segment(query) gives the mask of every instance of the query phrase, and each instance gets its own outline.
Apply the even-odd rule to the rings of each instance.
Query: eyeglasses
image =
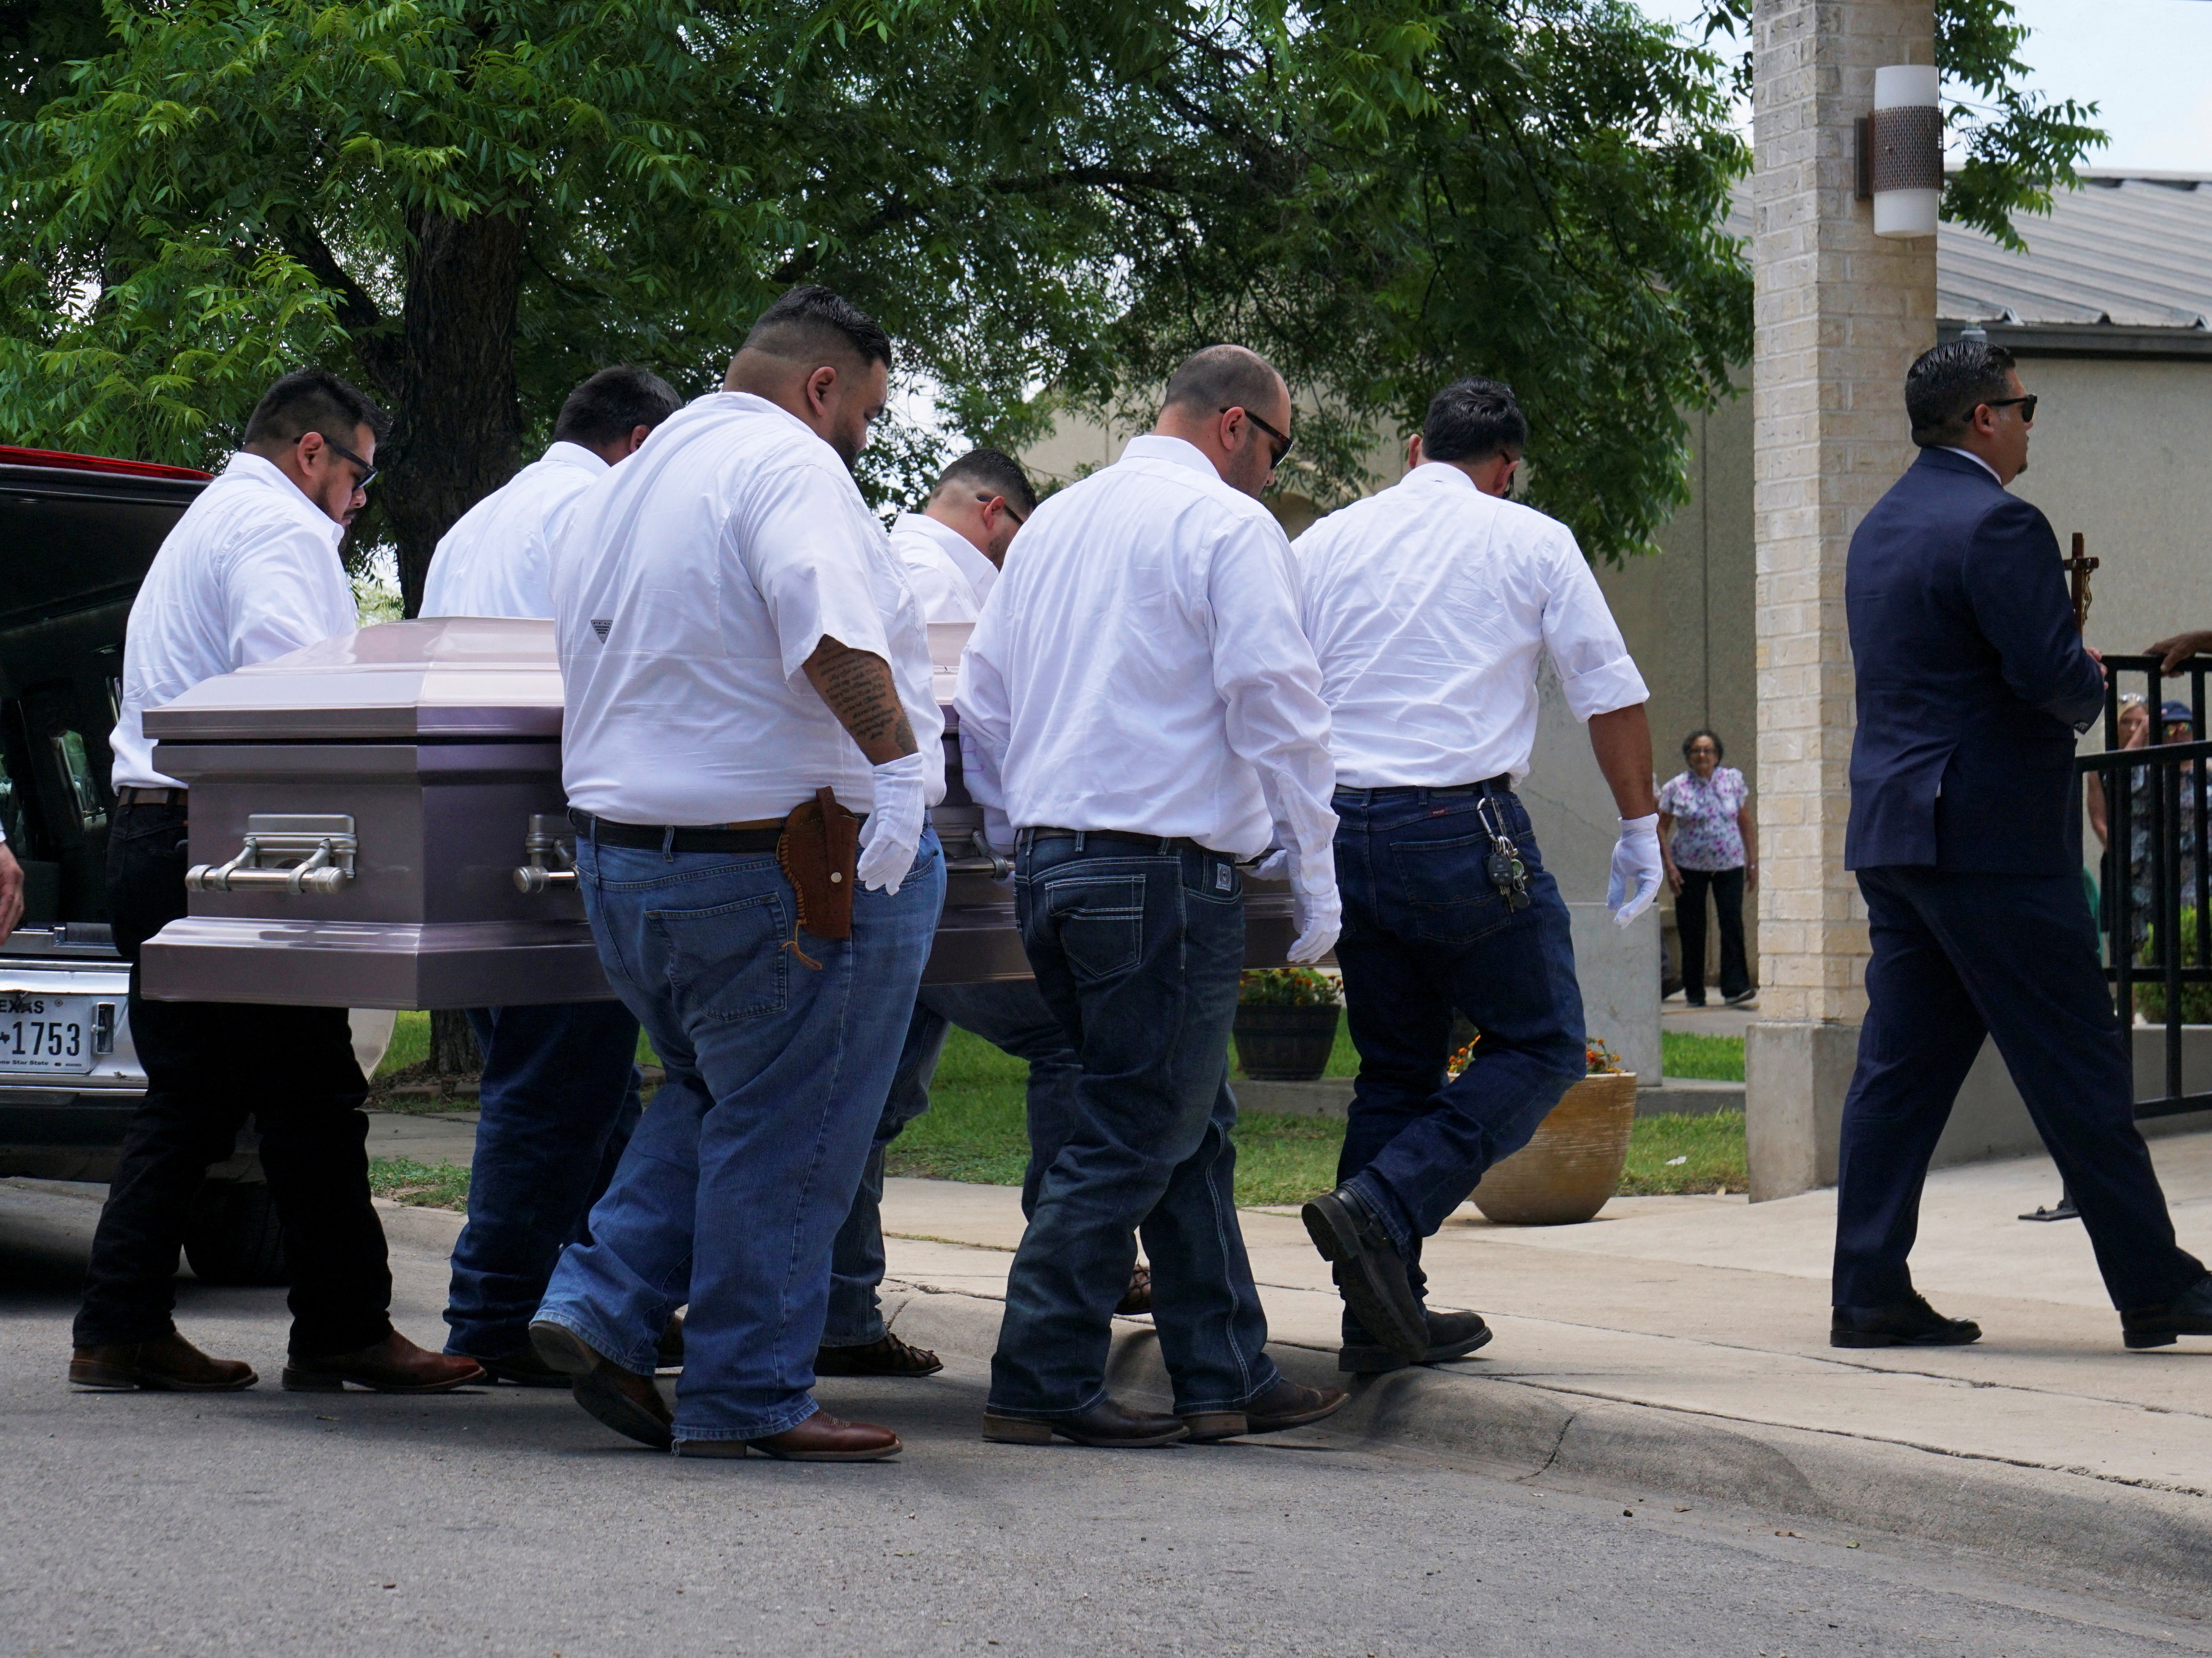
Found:
[[[1242,410],[1250,421],[1271,439],[1271,469],[1279,468],[1294,447],[1294,440],[1288,434],[1276,428],[1248,408]],[[1227,412],[1237,404],[1221,407],[1218,412]]]
[[[975,497],[979,502],[988,505],[994,501],[998,501],[1007,517],[1012,520],[1018,529],[1026,523],[1026,515],[1017,513],[1008,501],[1001,495],[988,492],[977,492]]]
[[[345,446],[325,434],[317,434],[322,436],[325,446],[343,459],[362,470],[354,485],[355,489],[365,491],[368,485],[378,474],[379,469]]]
[[[2014,405],[2021,407],[2024,423],[2032,423],[2035,417],[2038,398],[2036,394],[2028,394],[2020,397],[1990,400],[1985,400],[1982,406],[1996,409]]]

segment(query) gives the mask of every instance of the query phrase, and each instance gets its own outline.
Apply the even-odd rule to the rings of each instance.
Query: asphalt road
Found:
[[[282,1393],[283,1294],[180,1286],[180,1326],[204,1347],[254,1363],[264,1383],[237,1396],[80,1395],[62,1381],[93,1205],[0,1186],[0,1652],[611,1655],[1085,1654],[1509,1655],[1589,1652],[1808,1658],[1828,1654],[2130,1655],[2212,1649],[2203,1624],[2006,1577],[1984,1564],[1745,1512],[1678,1504],[1659,1491],[1562,1491],[1310,1436],[1133,1454],[987,1446],[976,1436],[985,1376],[967,1363],[922,1382],[825,1382],[829,1408],[896,1426],[909,1446],[901,1463],[846,1467],[669,1459],[612,1437],[556,1392],[504,1388],[423,1400]],[[394,1250],[401,1327],[422,1341],[440,1335],[444,1264],[425,1252]]]

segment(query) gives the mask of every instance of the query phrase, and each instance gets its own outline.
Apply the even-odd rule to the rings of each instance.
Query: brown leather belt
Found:
[[[136,786],[125,786],[116,790],[118,804],[123,806],[146,805],[171,805],[182,806],[187,804],[189,791],[181,787],[149,787]]]

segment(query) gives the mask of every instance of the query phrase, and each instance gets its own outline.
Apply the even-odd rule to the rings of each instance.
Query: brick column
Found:
[[[1864,1006],[1865,916],[1854,882],[1842,866],[1855,702],[1843,589],[1850,532],[1911,460],[1901,387],[1910,361],[1936,341],[1936,240],[1875,239],[1870,203],[1856,200],[1855,120],[1871,111],[1876,67],[1933,61],[1933,0],[1756,0],[1753,257],[1756,277],[1753,394],[1761,1016],[1747,1039],[1747,1129],[1754,1201],[1834,1181],[1838,1124]]]

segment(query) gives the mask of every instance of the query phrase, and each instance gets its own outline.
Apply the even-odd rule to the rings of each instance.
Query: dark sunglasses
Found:
[[[1996,409],[2014,405],[2021,406],[2024,423],[2032,423],[2035,417],[2038,398],[2034,393],[2020,397],[1985,401],[1982,406]]]
[[[988,492],[977,492],[975,498],[981,502],[986,505],[996,500],[1007,517],[1012,519],[1018,529],[1026,523],[1026,515],[1018,513],[1004,496]]]
[[[1247,407],[1242,410],[1248,419],[1271,439],[1271,469],[1279,469],[1294,448],[1294,440],[1288,434],[1276,428]],[[1227,412],[1235,405],[1223,406],[1219,412]]]
[[[318,434],[323,436],[325,446],[362,471],[353,487],[357,490],[364,490],[378,474],[378,469],[347,447],[325,434]]]

